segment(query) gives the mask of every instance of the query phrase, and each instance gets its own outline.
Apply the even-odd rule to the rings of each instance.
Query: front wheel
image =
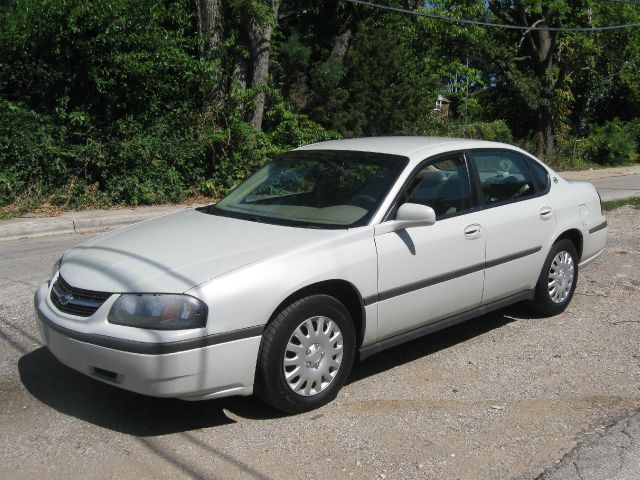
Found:
[[[563,239],[553,245],[546,259],[536,286],[534,298],[528,305],[537,313],[544,316],[552,316],[563,312],[570,302],[574,293],[578,277],[578,257],[575,247],[571,241]]]
[[[298,300],[280,312],[276,318],[266,327],[259,352],[256,373],[255,391],[260,398],[285,413],[299,413],[317,408],[333,400],[349,375],[355,355],[355,330],[349,313],[342,303],[329,295],[313,295]]]

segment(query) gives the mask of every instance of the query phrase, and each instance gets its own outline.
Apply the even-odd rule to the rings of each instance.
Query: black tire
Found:
[[[536,286],[533,300],[528,303],[529,308],[538,314],[542,316],[548,317],[560,314],[566,309],[572,298],[577,284],[578,276],[578,255],[574,245],[569,239],[562,239],[553,245],[545,261]],[[573,266],[573,276],[572,283],[566,297],[561,298],[554,301],[550,292],[549,283],[549,275],[554,261],[558,255],[564,252],[570,255]]]
[[[254,391],[262,400],[285,413],[294,414],[312,410],[328,403],[334,399],[350,374],[355,355],[355,329],[349,313],[342,303],[329,295],[312,295],[298,300],[281,311],[273,321],[268,324],[264,332],[258,356]],[[283,364],[289,341],[296,330],[308,319],[319,316],[326,317],[334,322],[342,334],[342,359],[335,375],[321,391],[307,396],[296,393],[286,380]],[[317,369],[325,354],[323,352],[315,367]]]

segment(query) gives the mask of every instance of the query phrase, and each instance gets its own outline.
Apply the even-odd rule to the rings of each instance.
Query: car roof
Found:
[[[450,150],[459,150],[475,148],[505,148],[519,150],[511,145],[495,142],[467,139],[443,137],[409,136],[389,136],[385,137],[376,137],[360,138],[326,141],[304,146],[297,150],[341,150],[371,152],[406,156],[410,158],[421,157],[427,154]]]

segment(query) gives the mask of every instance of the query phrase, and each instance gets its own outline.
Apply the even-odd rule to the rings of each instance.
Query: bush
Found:
[[[276,90],[267,90],[267,108],[261,132],[252,130],[245,120],[251,100],[256,92],[252,89],[234,91],[218,111],[209,113],[204,132],[211,147],[209,164],[201,192],[214,196],[219,196],[223,194],[276,155],[309,143],[338,138],[337,133],[326,130],[318,124],[310,120],[307,116],[293,113]]]
[[[632,121],[626,124],[626,129],[628,133],[632,136],[638,148],[637,152],[640,154],[640,118],[637,118]],[[636,158],[636,162],[640,159]]]
[[[587,160],[597,164],[610,166],[627,164],[635,162],[638,158],[638,141],[640,134],[640,128],[638,128],[637,123],[627,123],[621,122],[618,118],[599,126],[592,127],[589,137],[586,139],[584,147],[584,155]]]
[[[13,103],[0,100],[0,207],[16,203],[33,207],[39,203],[75,208],[121,204],[134,205],[179,202],[192,195],[220,196],[275,155],[304,144],[335,138],[337,134],[327,131],[304,116],[292,113],[281,100],[270,98],[274,104],[266,111],[264,131],[253,131],[244,120],[242,109],[232,102],[213,114],[175,112],[159,117],[153,125],[147,126],[134,119],[122,119],[114,125],[115,135],[86,134],[82,144],[74,144],[72,137],[79,133],[58,125],[55,118],[36,113]]]
[[[459,138],[465,138],[492,141],[509,143],[513,143],[513,137],[510,129],[504,120],[498,120],[491,122],[476,122],[472,124],[459,124],[454,122],[448,121],[436,116],[432,116],[431,123],[422,134],[426,135],[445,136]]]
[[[492,141],[508,143],[513,143],[513,137],[510,129],[504,120],[498,120],[491,122],[480,122],[468,125],[462,125],[458,127],[453,127],[448,130],[453,134],[457,132],[457,135],[466,138]]]
[[[194,190],[192,186],[204,172],[202,161],[208,146],[198,133],[200,118],[197,112],[205,88],[218,77],[215,63],[197,59],[197,38],[193,30],[193,17],[189,0],[167,3],[150,0],[99,0],[94,2],[63,0],[24,0],[0,12],[0,59],[0,175],[0,206],[23,201],[27,191],[35,198],[46,198],[49,202],[75,206],[91,199],[102,205],[107,198],[110,202],[133,204],[179,201]]]
[[[12,202],[32,184],[46,180],[51,185],[59,178],[65,178],[69,175],[68,166],[64,160],[65,154],[57,138],[59,133],[49,117],[31,111],[18,104],[5,101],[0,99],[0,205],[5,205]]]

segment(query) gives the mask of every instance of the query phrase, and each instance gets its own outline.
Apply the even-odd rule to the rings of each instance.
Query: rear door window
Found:
[[[526,158],[514,152],[504,151],[477,151],[469,152],[469,156],[474,164],[479,177],[480,188],[484,205],[491,205],[520,200],[536,195],[535,183]]]

